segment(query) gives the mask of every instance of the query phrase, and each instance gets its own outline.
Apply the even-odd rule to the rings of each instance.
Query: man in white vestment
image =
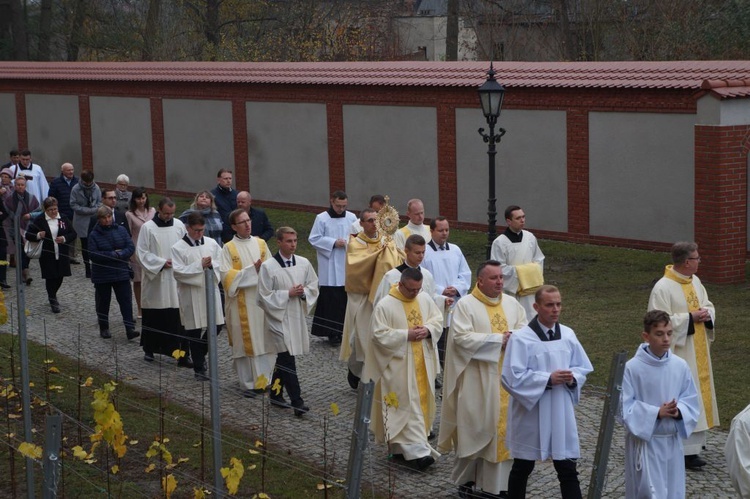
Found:
[[[725,456],[727,465],[727,469],[732,485],[740,496],[744,499],[750,498],[750,404],[747,407],[733,418],[725,447]]]
[[[43,170],[41,166],[32,162],[31,153],[28,149],[20,152],[20,160],[18,164],[11,168],[15,178],[23,177],[27,180],[26,191],[37,198],[40,203],[48,196],[49,189],[49,185]]]
[[[534,306],[537,316],[526,326],[512,335],[507,345],[502,370],[502,385],[512,396],[509,408],[510,418],[506,442],[514,460],[508,483],[508,498],[520,499],[525,497],[528,477],[534,469],[535,461],[551,458],[557,474],[563,499],[581,499],[576,461],[581,456],[574,407],[579,402],[582,387],[593,367],[572,329],[557,322],[562,309],[561,294],[555,286],[543,285],[536,293]]]
[[[413,268],[421,271],[423,276],[422,291],[432,298],[439,310],[443,311],[447,307],[453,303],[452,299],[437,293],[434,277],[426,268],[421,267],[426,250],[426,246],[425,239],[416,233],[407,238],[404,248],[405,257],[402,264],[389,271],[385,274],[378,287],[372,304],[375,305],[383,298],[388,295],[393,285],[398,284],[402,273],[406,268]]]
[[[143,270],[141,293],[142,305],[142,326],[141,345],[144,351],[144,360],[151,362],[154,358],[154,354],[171,355],[176,348],[189,351],[189,343],[185,336],[180,320],[179,302],[176,283],[173,272],[171,247],[186,234],[183,222],[174,218],[175,204],[171,199],[164,197],[159,202],[157,212],[153,219],[143,224],[140,231],[136,249],[137,258]],[[188,354],[178,360],[178,365],[185,367],[194,367]]]
[[[378,213],[386,204],[384,195],[379,194],[375,194],[369,199],[368,207]],[[355,237],[363,230],[358,217],[358,219],[352,224],[350,234],[353,237]]]
[[[491,252],[491,258],[498,261],[503,265],[504,281],[504,292],[513,296],[520,302],[526,311],[527,318],[532,319],[535,314],[533,306],[535,300],[534,296],[536,289],[544,283],[543,275],[544,255],[540,249],[536,238],[531,232],[524,230],[525,222],[525,213],[519,206],[511,205],[505,209],[506,230],[496,238],[492,245]]]
[[[407,204],[407,215],[410,221],[395,233],[393,237],[397,247],[400,249],[404,248],[406,239],[413,234],[421,235],[428,243],[431,238],[430,227],[424,224],[425,216],[425,212],[423,202],[418,199],[410,199]]]
[[[275,344],[265,334],[263,310],[258,306],[258,294],[259,272],[262,263],[269,259],[269,250],[264,240],[251,235],[251,222],[248,212],[242,209],[236,209],[229,214],[229,223],[236,235],[222,247],[220,270],[225,296],[225,317],[234,368],[237,374],[241,390],[244,396],[253,398],[265,392],[266,386],[256,386],[256,382],[265,378],[265,384],[270,383],[276,358]]]
[[[352,225],[357,218],[355,214],[346,210],[348,203],[347,193],[336,190],[331,196],[329,209],[317,215],[308,239],[317,253],[320,294],[312,324],[311,335],[327,337],[332,346],[341,345],[344,319],[346,311],[347,295],[345,288],[346,249]]]
[[[402,261],[403,256],[391,239],[386,245],[378,232],[376,224],[377,214],[373,209],[367,208],[360,213],[361,232],[351,239],[347,247],[346,264],[346,280],[347,302],[343,333],[343,339],[338,360],[348,362],[348,373],[347,380],[351,388],[357,389],[365,359],[365,349],[370,342],[371,322],[375,292],[385,273],[394,268]]]
[[[471,271],[461,249],[457,245],[448,243],[450,229],[448,219],[443,216],[437,216],[430,222],[431,238],[428,242],[423,263],[423,267],[430,271],[435,280],[437,294],[438,293],[453,301],[450,307],[454,307],[457,301],[468,293],[471,285]],[[443,365],[445,356],[445,343],[447,336],[447,330],[450,326],[450,318],[449,314],[452,308],[446,308],[444,319],[444,330],[438,347],[441,366]]]
[[[205,270],[210,269],[212,273],[212,284],[214,291],[214,314],[216,327],[225,323],[218,286],[220,281],[219,264],[221,257],[221,247],[214,239],[204,236],[206,221],[200,212],[192,212],[187,216],[186,235],[172,246],[172,267],[177,286],[181,322],[190,341],[190,350],[196,381],[208,381],[208,377],[205,362],[208,343],[207,337],[209,322],[207,308]],[[218,328],[210,334],[216,334]]]
[[[434,381],[439,368],[436,350],[437,341],[442,332],[440,312],[430,297],[421,291],[422,275],[418,269],[405,269],[397,286],[377,304],[373,312],[372,325],[373,329],[371,345],[366,351],[367,355],[363,375],[363,380],[375,382],[371,427],[377,442],[387,442],[390,451],[396,459],[404,459],[407,466],[421,471],[432,465],[439,454],[427,441],[435,416],[435,396]]]
[[[711,363],[710,346],[714,339],[715,308],[708,298],[706,290],[697,276],[700,260],[697,243],[692,242],[678,242],[673,245],[671,252],[673,264],[666,266],[664,275],[652,289],[647,310],[665,310],[669,315],[674,333],[673,352],[687,362],[693,374],[693,380],[700,395],[701,415],[697,426],[689,439],[684,442],[685,462],[686,469],[697,470],[707,463],[699,454],[705,447],[707,430],[720,425]]]
[[[650,498],[685,498],[685,472],[682,443],[691,433],[697,422],[700,408],[697,394],[690,370],[685,361],[670,352],[672,329],[667,312],[654,310],[645,314],[642,338],[645,342],[640,345],[634,357],[626,363],[621,391],[622,421],[626,429],[625,446],[625,497]]]
[[[447,348],[444,378],[444,389],[438,450],[445,453],[455,450],[456,456],[451,479],[459,486],[460,497],[499,497],[508,490],[508,476],[512,465],[511,452],[504,446],[510,394],[500,387],[500,374],[505,346],[513,331],[527,325],[525,311],[515,298],[503,294],[503,271],[498,261],[490,260],[481,264],[477,271],[477,283],[472,292],[458,302],[453,314]]]
[[[274,345],[277,356],[273,377],[270,397],[272,405],[283,409],[293,407],[295,415],[300,417],[310,410],[302,398],[297,372],[295,356],[309,353],[309,339],[306,318],[315,307],[318,297],[318,278],[309,260],[295,254],[298,240],[296,231],[290,227],[281,227],[275,232],[279,251],[261,265],[258,283],[258,303],[265,313],[265,335],[268,342]],[[289,397],[289,403],[283,396],[284,389]]]

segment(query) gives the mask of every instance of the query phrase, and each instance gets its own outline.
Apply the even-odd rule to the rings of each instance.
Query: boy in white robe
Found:
[[[208,381],[205,359],[207,351],[208,316],[207,311],[205,270],[210,268],[213,274],[215,326],[224,325],[224,318],[218,285],[220,281],[219,263],[221,259],[221,247],[214,239],[204,236],[206,220],[199,212],[193,212],[187,218],[186,235],[172,246],[172,261],[174,277],[177,283],[177,289],[180,306],[180,318],[186,334],[190,339],[190,350],[196,381]]]
[[[505,445],[509,399],[509,394],[500,387],[500,374],[505,346],[513,331],[519,329],[527,324],[525,311],[515,298],[503,294],[503,277],[502,268],[498,261],[490,260],[478,266],[476,287],[470,294],[459,301],[454,311],[447,347],[444,380],[444,392],[438,448],[441,452],[456,451],[456,457],[451,479],[459,486],[459,496],[499,497],[508,487],[508,477],[512,464],[511,456]]]
[[[277,355],[276,365],[274,369],[271,392],[271,405],[282,408],[294,407],[296,416],[301,416],[309,410],[302,398],[297,372],[295,356],[309,353],[309,337],[306,318],[314,309],[318,296],[318,278],[309,261],[305,258],[295,254],[297,243],[297,232],[289,227],[280,227],[276,232],[279,251],[261,265],[258,281],[258,304],[265,313],[265,334],[269,344],[273,344]],[[289,404],[284,398],[282,392],[285,389],[289,397]]]
[[[270,383],[276,358],[274,345],[267,340],[264,330],[264,312],[257,304],[258,273],[262,263],[269,258],[269,252],[264,240],[251,235],[251,221],[248,213],[242,209],[236,209],[230,213],[229,220],[231,227],[237,234],[223,246],[220,267],[226,302],[225,307],[225,318],[234,366],[244,396],[254,398],[265,391],[266,386],[256,386],[256,383],[264,378],[266,384]]]
[[[506,348],[502,371],[502,386],[511,394],[509,427],[506,442],[514,461],[509,477],[508,497],[512,499],[525,498],[528,478],[534,468],[535,460],[552,459],[560,484],[563,499],[581,499],[576,460],[581,456],[574,408],[579,402],[582,388],[593,367],[572,329],[557,322],[562,309],[561,294],[555,286],[544,285],[536,292],[534,306],[537,316],[525,327],[512,335]]]
[[[428,435],[435,417],[435,397],[434,380],[440,366],[435,351],[441,332],[441,315],[431,298],[424,293],[420,293],[422,280],[421,272],[415,269],[405,269],[398,285],[393,287],[389,295],[380,301],[374,310],[372,321],[372,343],[366,352],[363,380],[375,382],[371,427],[377,442],[388,442],[389,448],[394,457],[403,457],[407,465],[422,471],[434,463],[439,454],[428,442]]]
[[[626,497],[660,499],[685,498],[685,465],[683,457],[683,439],[687,438],[696,426],[700,410],[697,392],[687,362],[671,353],[672,328],[668,314],[660,310],[652,310],[645,315],[643,338],[645,343],[641,344],[633,358],[626,363],[623,380],[621,398],[623,423],[626,428],[625,453],[625,475]]]

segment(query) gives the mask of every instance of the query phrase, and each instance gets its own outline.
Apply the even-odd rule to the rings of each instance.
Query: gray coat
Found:
[[[96,217],[96,213],[102,202],[101,190],[95,182],[89,187],[84,186],[81,181],[72,188],[70,198],[70,205],[74,212],[73,222],[73,226],[79,238],[88,238],[88,233],[89,223],[91,219]]]

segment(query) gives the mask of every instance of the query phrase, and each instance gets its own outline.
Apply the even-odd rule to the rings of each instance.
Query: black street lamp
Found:
[[[478,131],[485,143],[488,143],[489,175],[488,220],[488,238],[486,256],[490,258],[492,245],[496,235],[496,215],[497,217],[495,190],[495,167],[496,143],[499,143],[506,130],[500,127],[495,134],[495,129],[501,110],[505,89],[495,78],[495,72],[491,61],[490,68],[487,73],[487,79],[478,89],[482,110],[489,126],[489,133],[485,135],[485,129],[480,127]]]

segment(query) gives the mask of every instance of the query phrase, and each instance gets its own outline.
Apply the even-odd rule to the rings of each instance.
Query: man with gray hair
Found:
[[[684,442],[685,468],[694,470],[700,469],[707,463],[698,455],[705,446],[707,430],[719,425],[719,420],[710,354],[710,346],[714,339],[715,308],[708,298],[706,290],[696,274],[701,260],[696,242],[677,242],[672,246],[671,255],[673,264],[665,267],[664,275],[652,289],[647,310],[663,310],[669,314],[673,330],[673,353],[684,359],[690,367],[699,396],[701,412],[698,424],[689,439]]]
[[[250,215],[252,230],[250,235],[261,238],[267,242],[274,234],[274,230],[264,210],[252,206],[252,197],[248,191],[240,191],[237,195],[237,208],[245,210]]]

